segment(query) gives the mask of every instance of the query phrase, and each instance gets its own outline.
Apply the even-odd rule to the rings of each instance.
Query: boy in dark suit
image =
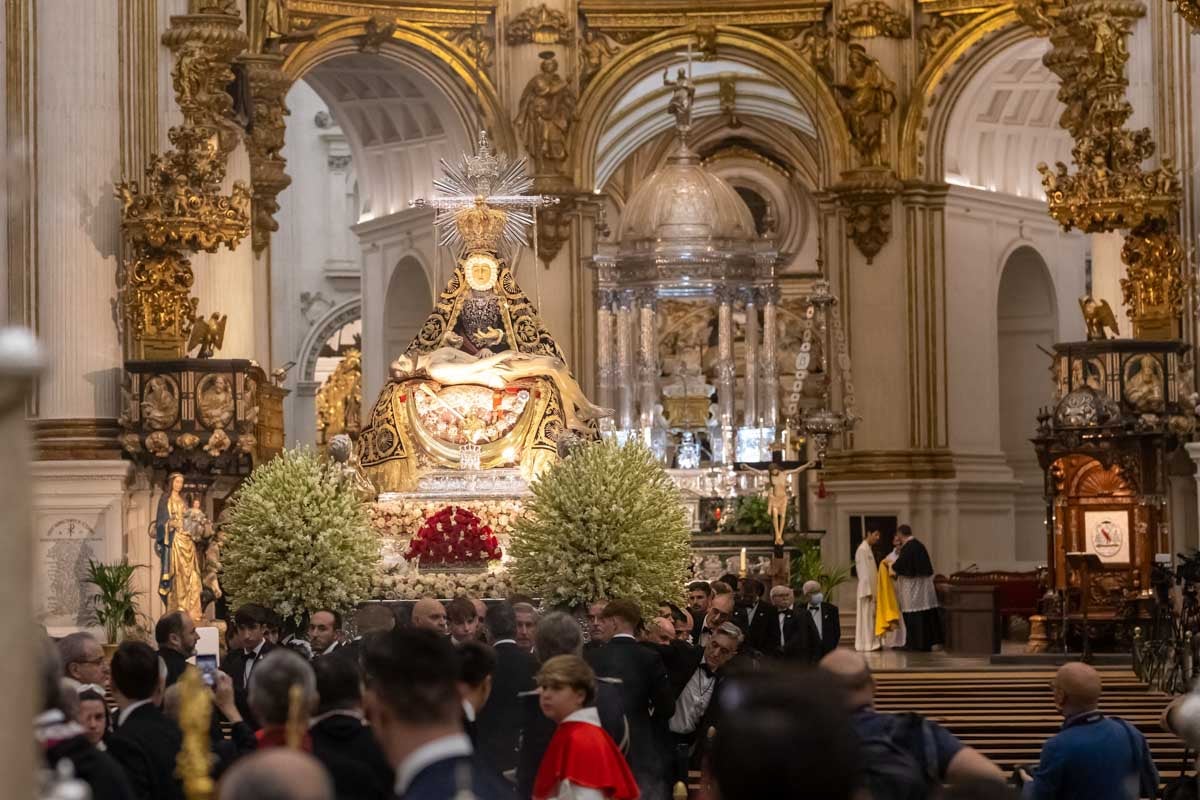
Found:
[[[467,789],[479,800],[509,800],[513,789],[476,758],[462,725],[463,709],[458,687],[459,665],[457,656],[447,638],[427,630],[406,629],[370,636],[362,650],[365,680],[364,709],[388,762],[396,769],[395,793],[405,800],[450,800]]]
[[[266,637],[267,624],[270,613],[267,608],[254,604],[247,604],[235,611],[234,620],[241,647],[231,650],[220,668],[232,677],[237,708],[248,725],[256,731],[261,725],[251,713],[248,702],[249,677],[255,665],[276,647]]]

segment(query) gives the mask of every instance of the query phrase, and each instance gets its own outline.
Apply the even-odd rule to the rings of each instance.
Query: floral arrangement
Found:
[[[372,503],[369,508],[371,529],[381,537],[406,540],[416,534],[429,516],[441,508],[443,502],[427,500],[405,500]],[[483,524],[491,528],[498,537],[505,537],[511,532],[513,524],[523,513],[523,502],[518,499],[483,499],[471,502],[470,510],[479,516]]]
[[[503,570],[475,574],[463,573],[420,573],[405,569],[405,565],[395,565],[379,571],[375,577],[374,595],[376,599],[391,600],[421,599],[425,597],[448,598],[467,596],[478,598],[505,598],[512,593],[513,587],[508,574]]]
[[[324,458],[310,448],[284,450],[279,456],[257,467],[234,495],[226,526],[227,540],[224,547],[222,583],[236,606],[252,601],[271,608],[286,619],[298,620],[307,611],[322,608],[347,611],[371,597],[372,577],[379,558],[379,539],[370,532],[366,507],[337,464]]]
[[[480,517],[470,510],[457,506],[447,506],[427,518],[415,537],[411,541],[404,557],[410,561],[419,559],[426,564],[481,564],[489,560],[499,560],[502,555],[497,538],[490,526],[484,525]]]
[[[540,597],[547,606],[564,604],[576,607],[599,598],[627,598],[651,612],[663,599],[679,599],[690,572],[690,538],[686,512],[676,487],[649,450],[639,443],[620,444],[606,440],[580,446],[532,485],[533,498],[526,503],[527,514],[517,521],[511,537],[509,569],[513,579],[524,591]]]

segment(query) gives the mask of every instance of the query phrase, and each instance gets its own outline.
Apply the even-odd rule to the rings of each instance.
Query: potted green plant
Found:
[[[821,586],[821,590],[826,598],[831,598],[835,589],[850,579],[850,568],[844,567],[826,568],[821,559],[821,551],[818,543],[806,540],[793,556],[791,562],[791,582],[794,589],[799,593],[806,582],[815,579]]]
[[[142,593],[132,589],[131,581],[138,567],[123,560],[115,564],[105,564],[89,559],[86,581],[96,587],[97,592],[89,597],[88,604],[91,621],[104,628],[107,641],[105,650],[115,650],[127,628],[136,625],[138,620],[137,599]]]

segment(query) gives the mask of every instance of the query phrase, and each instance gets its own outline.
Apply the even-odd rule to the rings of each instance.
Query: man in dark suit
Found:
[[[703,621],[708,611],[710,602],[713,596],[713,592],[709,581],[697,580],[687,584],[687,595],[689,608],[693,621],[693,626],[691,634],[693,644],[697,644],[703,627]]]
[[[172,686],[180,677],[188,665],[187,659],[195,654],[195,648],[199,638],[196,632],[195,624],[188,613],[180,611],[165,615],[155,625],[155,636],[159,656],[167,666],[166,688]]]
[[[344,644],[341,640],[343,621],[341,613],[331,609],[321,609],[312,613],[309,618],[308,633],[308,641],[314,658],[324,655],[330,655],[343,648]]]
[[[820,658],[820,637],[810,616],[806,613],[798,613],[794,607],[794,592],[789,586],[778,585],[772,588],[770,595],[772,605],[775,611],[767,646],[763,649],[765,654],[775,658],[807,664],[816,664]]]
[[[458,689],[459,667],[457,656],[447,638],[427,630],[406,629],[370,637],[363,646],[365,681],[364,707],[374,733],[388,762],[397,770],[394,791],[404,800],[452,800],[462,789],[471,792],[477,800],[506,800],[512,796],[512,788],[474,755],[472,746],[462,727],[462,704]]]
[[[734,621],[743,632],[745,644],[756,650],[763,650],[769,641],[774,610],[765,599],[765,588],[762,582],[753,578],[747,578],[741,582],[738,595],[738,607],[735,612]]]
[[[265,637],[269,611],[263,607],[255,604],[247,604],[235,611],[234,620],[241,647],[230,652],[221,667],[233,680],[236,704],[243,718],[252,729],[257,730],[260,726],[251,713],[248,701],[249,679],[256,663],[275,648]]]
[[[332,779],[337,800],[383,800],[392,796],[393,774],[370,728],[366,726],[362,710],[361,677],[357,664],[352,659],[333,654],[316,657],[312,663],[320,703],[309,730],[313,755],[322,763]]]
[[[455,646],[459,659],[460,674],[458,686],[462,700],[464,723],[464,729],[477,750],[479,746],[476,721],[479,713],[488,704],[492,690],[496,666],[495,650],[485,643],[472,639],[465,639],[459,643],[451,636],[451,641]]]
[[[841,637],[840,616],[837,606],[824,601],[824,597],[819,582],[810,579],[802,587],[806,600],[804,612],[808,614],[813,621],[817,631],[821,645],[821,658],[837,647]]]
[[[641,622],[641,612],[635,604],[627,600],[612,600],[601,615],[609,641],[602,647],[587,651],[586,656],[599,677],[620,679],[624,690],[625,714],[630,730],[629,763],[641,791],[643,800],[659,800],[666,797],[669,768],[663,748],[666,724],[674,712],[674,701],[666,668],[659,653],[654,649],[638,642],[634,634]]]
[[[108,744],[109,752],[124,768],[137,800],[174,800],[182,797],[181,787],[175,776],[176,759],[181,745],[181,735],[177,726],[164,716],[159,707],[164,689],[166,667],[153,649],[143,642],[127,641],[122,643],[113,656],[111,665],[113,694],[118,710],[115,733],[111,736]]]
[[[83,728],[63,711],[63,683],[58,650],[47,638],[42,639],[39,679],[41,694],[41,713],[34,718],[34,736],[42,755],[45,768],[53,770],[60,761],[68,760],[74,768],[74,776],[88,785],[92,800],[131,800],[133,793],[123,769],[109,754],[99,750],[89,741]]]
[[[493,644],[496,660],[490,695],[487,702],[476,714],[476,733],[480,758],[491,765],[499,774],[516,767],[521,709],[520,693],[533,690],[537,664],[528,649],[517,644],[517,618],[512,604],[507,601],[489,606],[485,619]]]

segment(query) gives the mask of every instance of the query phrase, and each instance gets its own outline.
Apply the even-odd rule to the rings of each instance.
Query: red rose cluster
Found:
[[[413,538],[404,557],[410,561],[422,558],[427,563],[473,563],[501,559],[502,553],[491,527],[483,524],[479,516],[467,509],[456,506],[447,506],[427,518],[418,532]]]

